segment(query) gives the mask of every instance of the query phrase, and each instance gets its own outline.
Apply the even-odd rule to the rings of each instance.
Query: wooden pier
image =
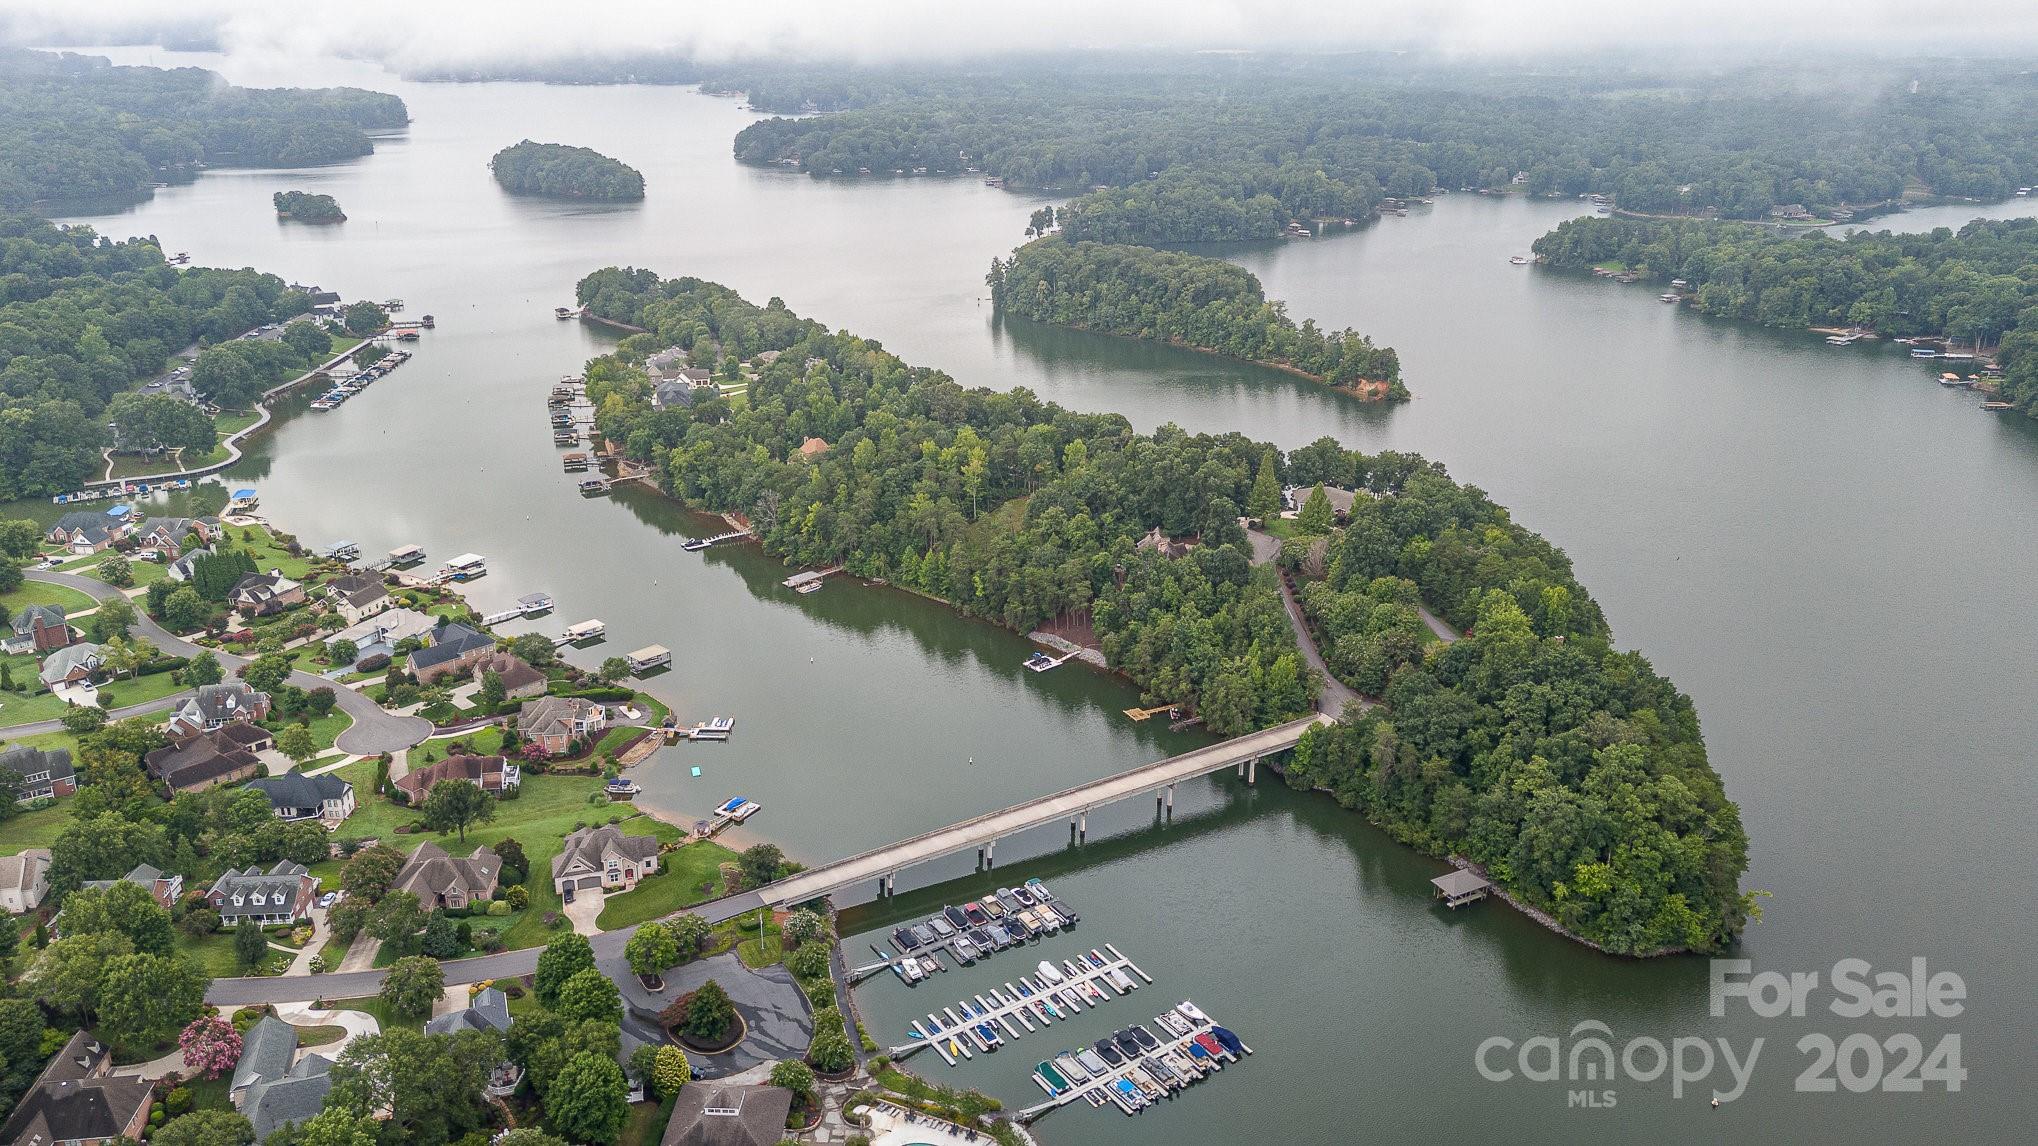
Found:
[[[987,1053],[1003,1044],[1124,995],[1155,981],[1108,942],[1102,951],[1092,948],[1082,960],[1063,959],[1058,967],[1064,981],[1053,984],[1037,969],[967,998],[911,1024],[917,1041],[890,1048],[894,1058],[925,1048],[934,1049],[951,1067],[972,1052]],[[989,1036],[982,1031],[985,1025],[994,1028]]]

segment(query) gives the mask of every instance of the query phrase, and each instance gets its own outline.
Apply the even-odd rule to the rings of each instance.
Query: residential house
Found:
[[[0,910],[16,916],[35,909],[49,892],[48,873],[52,854],[48,848],[30,848],[14,855],[0,857]]]
[[[45,797],[68,796],[77,790],[76,775],[69,750],[62,748],[45,749],[23,744],[15,744],[0,749],[0,766],[17,773],[20,778],[19,800],[24,802]]]
[[[365,619],[390,609],[395,603],[381,578],[365,574],[348,574],[335,579],[327,585],[327,603],[350,625],[359,623]]]
[[[376,647],[386,652],[393,650],[395,645],[406,639],[427,640],[437,627],[437,618],[408,608],[396,607],[379,613],[341,630],[328,638],[329,642],[343,639],[352,641],[360,651]]]
[[[80,642],[53,651],[43,660],[40,671],[40,678],[44,686],[52,689],[64,685],[78,684],[89,679],[101,666],[103,660],[101,646],[91,642]]]
[[[273,734],[261,726],[251,723],[230,723],[210,732],[201,734],[148,753],[144,759],[146,772],[173,794],[188,791],[199,791],[247,780],[255,776],[263,764],[257,753],[275,748]]]
[[[465,676],[474,664],[495,647],[493,638],[464,624],[455,622],[439,626],[432,636],[432,644],[410,653],[406,667],[421,683],[430,683],[446,675]]]
[[[32,604],[24,607],[12,621],[10,634],[4,645],[4,651],[10,654],[46,653],[70,645],[76,637],[66,621],[66,613],[61,607],[47,604]]]
[[[261,1019],[247,1030],[228,1094],[235,1107],[253,1126],[256,1141],[263,1141],[287,1123],[304,1123],[319,1113],[332,1084],[330,1074],[333,1061],[317,1053],[296,1059],[299,1041],[297,1029],[272,1015]]]
[[[494,896],[501,867],[501,859],[489,848],[479,847],[466,858],[453,857],[437,844],[428,841],[420,845],[410,856],[391,884],[393,889],[412,892],[427,909],[438,907],[457,909],[488,900]]]
[[[653,836],[627,836],[615,824],[581,828],[563,838],[561,852],[552,859],[551,871],[555,892],[563,894],[567,888],[625,891],[633,889],[641,878],[657,873],[661,843]]]
[[[473,668],[473,679],[480,680],[485,672],[495,672],[500,679],[507,699],[525,699],[543,696],[549,684],[549,677],[512,653],[500,650],[483,657]]]
[[[502,990],[490,987],[475,994],[468,1008],[439,1016],[429,1021],[424,1028],[426,1034],[450,1034],[468,1030],[492,1031],[506,1035],[512,1023],[507,997]],[[523,1075],[522,1068],[506,1059],[492,1068],[484,1091],[490,1098],[507,1097],[514,1092]]]
[[[520,768],[500,755],[487,756],[457,755],[441,761],[415,768],[392,783],[404,793],[412,806],[419,806],[438,782],[450,779],[465,780],[490,793],[497,794],[520,785]]]
[[[599,735],[606,727],[606,707],[582,698],[542,697],[525,705],[518,713],[517,730],[524,742],[539,744],[548,754],[559,755],[569,751],[571,745]]]
[[[311,776],[294,769],[284,775],[257,779],[249,782],[245,787],[261,791],[269,798],[274,816],[285,821],[318,820],[333,828],[354,812],[356,803],[352,785],[331,772]]]
[[[303,603],[307,599],[303,585],[273,570],[266,574],[257,573],[244,576],[229,591],[228,602],[235,609],[249,615],[270,615]]]
[[[89,888],[105,888],[121,882],[135,883],[148,890],[157,903],[167,910],[172,910],[183,893],[183,875],[164,872],[150,864],[140,864],[118,880],[98,880],[84,881],[83,886]]]
[[[309,874],[304,865],[280,860],[266,873],[253,864],[243,871],[229,870],[219,877],[205,894],[205,903],[220,915],[223,927],[229,929],[250,920],[262,925],[295,923],[308,919],[318,894],[319,879]]]
[[[828,452],[831,447],[827,440],[817,437],[807,437],[797,451],[802,459],[811,460],[819,457]]]
[[[165,731],[172,740],[182,740],[218,729],[228,724],[260,721],[269,715],[271,704],[269,696],[240,681],[227,681],[199,687],[173,714]]]
[[[697,1081],[681,1088],[659,1146],[774,1146],[786,1136],[786,1122],[792,1104],[792,1092],[782,1087],[720,1084],[709,1081]]]
[[[214,555],[214,549],[208,545],[185,551],[169,562],[166,571],[168,579],[175,582],[188,582],[193,578],[197,560],[201,557]]]
[[[15,1146],[102,1146],[121,1140],[140,1140],[147,1125],[155,1081],[131,1076],[112,1076],[112,1049],[81,1030],[72,1035],[20,1099],[0,1131],[0,1140]]]

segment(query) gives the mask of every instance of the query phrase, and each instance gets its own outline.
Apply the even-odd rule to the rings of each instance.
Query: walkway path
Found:
[[[352,688],[338,687],[334,689],[337,704],[354,722],[338,736],[335,746],[344,753],[370,755],[403,749],[422,741],[432,730],[430,723],[416,717],[400,717],[382,708],[371,699]],[[158,646],[167,655],[191,657],[203,652],[213,652],[224,669],[231,670],[248,664],[248,659],[206,649],[169,632],[139,609],[133,628]],[[55,571],[24,571],[27,580],[71,588],[101,601],[126,597],[120,590],[91,578]],[[293,671],[288,682],[308,691],[321,687],[331,687],[330,682],[301,671]]]
[[[1364,697],[1335,678],[1321,654],[1286,577],[1281,576],[1279,586],[1285,611],[1306,664],[1318,673],[1322,682],[1317,704],[1319,711],[1339,717],[1351,703],[1363,708],[1371,708],[1375,702]],[[1272,565],[1281,548],[1281,540],[1262,531],[1250,530],[1248,536],[1252,549],[1252,560],[1255,565]]]

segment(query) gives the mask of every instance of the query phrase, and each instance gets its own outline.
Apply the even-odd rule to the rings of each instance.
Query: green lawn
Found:
[[[32,847],[49,847],[71,822],[69,798],[58,800],[57,805],[41,810],[23,810],[0,821],[0,855],[12,855]]]
[[[736,860],[738,853],[712,841],[700,841],[665,854],[666,871],[644,882],[632,892],[607,898],[597,923],[604,930],[614,930],[668,915],[716,896],[719,889],[719,864]]]
[[[95,608],[97,603],[85,593],[68,587],[37,582],[26,582],[11,592],[0,594],[0,606],[4,606],[11,616],[30,605],[53,605],[62,607],[68,615]]]

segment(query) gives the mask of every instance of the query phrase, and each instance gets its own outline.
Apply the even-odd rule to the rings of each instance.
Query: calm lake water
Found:
[[[711,278],[864,335],[971,384],[1029,387],[1062,404],[1299,445],[1328,433],[1359,449],[1419,449],[1485,489],[1570,553],[1619,634],[1697,699],[1711,752],[1754,842],[1749,884],[1775,892],[1741,952],[1760,970],[1820,973],[1847,956],[1905,971],[1914,956],[1966,980],[1968,1008],[1958,1019],[1839,1019],[1817,991],[1806,1018],[1709,1017],[1705,961],[1616,962],[1565,943],[1495,903],[1450,915],[1431,906],[1426,880],[1441,870],[1318,798],[1217,778],[1185,787],[1172,825],[1136,804],[1096,816],[1081,851],[1055,832],[1005,842],[994,878],[961,857],[908,874],[915,891],[849,912],[850,951],[945,901],[1038,874],[1085,914],[1076,935],[908,990],[887,977],[858,992],[874,1037],[899,1043],[909,1018],[1015,977],[1039,956],[1114,942],[1159,981],[1136,996],[954,1071],[921,1059],[931,1076],[1027,1103],[1029,1063],[1189,997],[1242,1033],[1256,1058],[1138,1119],[1076,1107],[1039,1125],[1050,1143],[1433,1141],[2010,1139],[2032,1123],[2034,988],[2030,900],[2038,697],[2030,570],[2038,566],[2038,437],[2026,421],[1988,416],[1888,347],[1829,348],[1815,338],[1711,321],[1656,303],[1652,293],[1507,264],[1575,206],[1449,195],[1424,212],[1332,239],[1230,250],[1300,317],[1364,330],[1400,350],[1415,402],[1396,409],[1365,405],[1271,372],[1160,348],[993,320],[981,280],[990,259],[1018,241],[1034,201],[962,181],[831,183],[735,166],[728,143],[750,114],[682,89],[409,84],[347,62],[275,63],[119,49],[122,62],[200,63],[243,83],[353,83],[402,93],[416,123],[362,162],[298,173],[220,171],[93,224],[111,233],[152,233],[204,264],[247,265],[439,317],[411,363],[340,411],[287,417],[231,479],[260,487],[265,512],[308,542],[485,553],[492,571],[470,594],[484,610],[542,588],[559,600],[542,630],[602,617],[610,637],[587,661],[656,641],[673,648],[675,667],[647,685],[687,718],[737,717],[730,744],[664,752],[640,774],[650,806],[686,820],[739,793],[765,804],[750,830],[808,861],[826,860],[1197,744],[1121,717],[1134,692],[1083,668],[1023,673],[1024,641],[908,595],[841,583],[801,598],[755,549],[683,554],[679,541],[711,527],[645,490],[586,502],[557,467],[543,408],[545,388],[606,344],[600,332],[550,317],[585,271],[613,262]],[[1569,1107],[1564,1082],[1485,1081],[1473,1064],[1481,1039],[1564,1036],[1586,1019],[1607,1023],[1615,1039],[1725,1038],[1742,1060],[1764,1040],[1745,1095],[1709,1111],[1708,1086],[1732,1087],[1724,1064],[1676,1098],[1668,1078],[1571,1084],[1617,1092],[1612,1110]],[[1796,1094],[1802,1035],[1961,1035],[1969,1082],[1958,1092]],[[521,137],[588,145],[639,167],[650,185],[644,204],[611,208],[510,199],[487,176],[488,155]],[[287,186],[334,193],[351,219],[337,228],[277,224],[268,195]],[[1954,225],[1980,210],[1934,209],[1876,226]]]

